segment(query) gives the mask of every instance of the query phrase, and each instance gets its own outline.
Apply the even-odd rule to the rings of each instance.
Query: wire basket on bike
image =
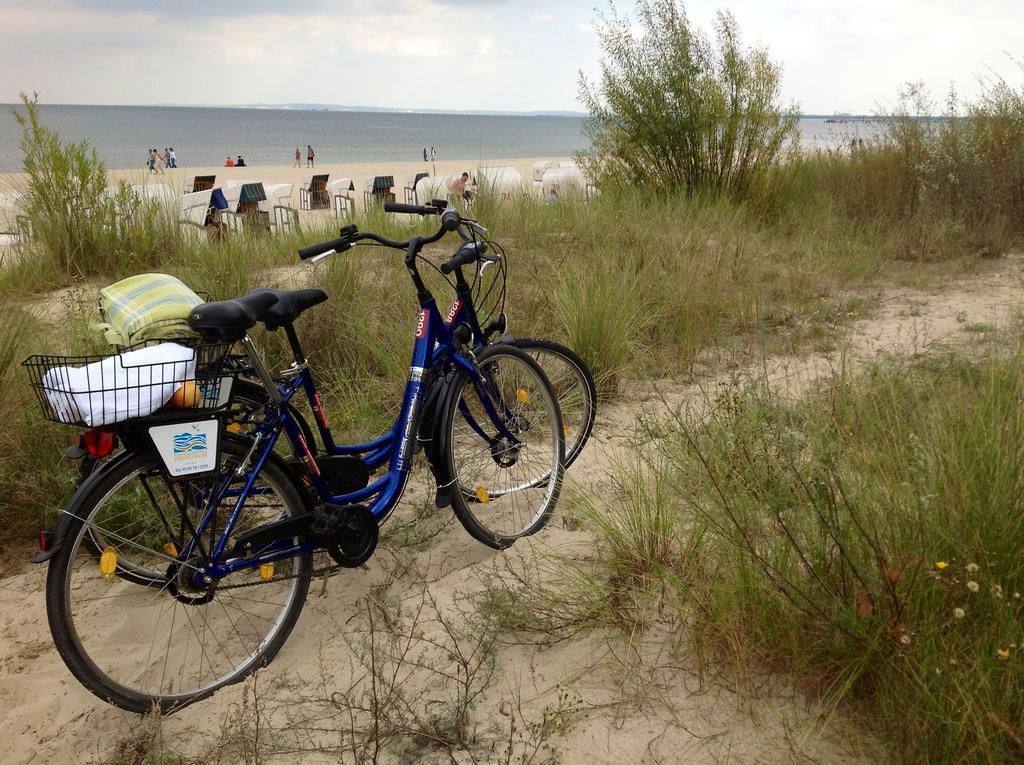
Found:
[[[122,354],[77,356],[33,355],[23,362],[44,418],[57,423],[94,427],[152,416],[165,409],[213,410],[222,408],[229,403],[234,371],[224,363],[231,344],[197,344],[190,347],[179,343],[148,343]]]

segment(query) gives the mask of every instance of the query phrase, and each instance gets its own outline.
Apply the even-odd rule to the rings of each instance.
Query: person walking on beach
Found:
[[[156,170],[158,170],[160,174],[164,174],[164,158],[157,149],[153,149],[155,166]]]
[[[436,152],[435,148],[431,145],[430,152],[430,158],[431,162],[437,161],[436,160]]]
[[[424,146],[422,151],[423,159],[424,163],[428,162],[428,151],[426,146]]]
[[[299,147],[296,146],[294,156],[294,163],[293,167],[301,167],[301,153]]]
[[[174,148],[170,146],[169,153],[169,168],[177,168],[176,159],[176,154]]]
[[[315,168],[315,163],[314,159],[315,157],[315,153],[311,146],[312,145],[307,145],[307,168]]]
[[[148,151],[148,156],[147,165],[150,173],[155,173],[155,149],[151,148]]]

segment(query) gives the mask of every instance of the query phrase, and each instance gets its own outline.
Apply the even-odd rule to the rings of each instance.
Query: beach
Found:
[[[572,157],[556,157],[510,158],[489,160],[469,159],[439,160],[435,162],[414,161],[319,164],[314,168],[307,168],[304,157],[300,167],[282,165],[233,167],[215,166],[181,167],[154,174],[144,168],[136,169],[108,170],[108,180],[112,187],[123,181],[133,184],[164,185],[180,194],[191,185],[195,176],[216,176],[214,186],[222,188],[232,182],[292,183],[291,206],[298,210],[300,185],[310,176],[328,174],[328,182],[349,178],[356,189],[350,192],[357,209],[363,209],[363,190],[366,183],[377,176],[393,176],[395,184],[393,191],[398,202],[404,201],[403,190],[406,180],[418,173],[428,172],[433,177],[446,177],[468,172],[473,176],[480,167],[511,166],[520,174],[526,187],[532,182],[532,169],[534,164],[541,161],[572,162]],[[23,191],[28,181],[24,173],[0,173],[0,191],[9,192]],[[313,222],[331,215],[331,210],[301,210],[300,222]]]

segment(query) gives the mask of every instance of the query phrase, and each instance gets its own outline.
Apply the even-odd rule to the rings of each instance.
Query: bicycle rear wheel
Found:
[[[564,435],[557,401],[540,366],[523,351],[505,344],[486,347],[478,356],[478,381],[463,373],[454,380],[444,412],[442,457],[453,485],[450,494],[455,513],[466,530],[479,541],[497,549],[508,547],[517,539],[537,532],[545,525],[557,502],[564,470]]]
[[[510,344],[527,352],[542,368],[556,396],[562,418],[565,441],[565,467],[572,465],[584,448],[592,432],[596,416],[597,402],[596,386],[591,373],[584,361],[571,349],[559,343],[550,340],[534,338],[515,338]]]
[[[138,454],[110,466],[82,502],[57,554],[50,562],[46,590],[48,621],[57,650],[75,677],[95,695],[126,710],[145,714],[155,705],[166,713],[203,698],[269,662],[287,639],[303,607],[312,568],[311,554],[273,563],[272,579],[265,581],[253,570],[241,570],[205,587],[196,587],[190,575],[207,563],[201,553],[182,561],[180,555],[207,497],[219,481],[228,480],[248,450],[246,443],[228,439],[223,443],[221,471],[214,477],[173,484],[162,479],[156,454]],[[256,481],[255,490],[243,506],[234,534],[305,511],[305,504],[290,473],[275,459],[268,459]],[[219,505],[212,532],[203,536],[202,549],[208,551],[236,498],[228,496]],[[89,548],[98,539],[115,555],[115,571],[102,572],[104,561]],[[129,568],[123,571],[121,557]]]

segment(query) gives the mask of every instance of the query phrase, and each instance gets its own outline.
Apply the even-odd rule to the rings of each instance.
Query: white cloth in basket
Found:
[[[82,367],[54,367],[43,373],[42,382],[48,400],[60,421],[70,423],[83,422],[86,426],[96,427],[150,414],[163,406],[183,381],[195,378],[195,353],[193,349],[174,343],[161,344],[113,356]]]

